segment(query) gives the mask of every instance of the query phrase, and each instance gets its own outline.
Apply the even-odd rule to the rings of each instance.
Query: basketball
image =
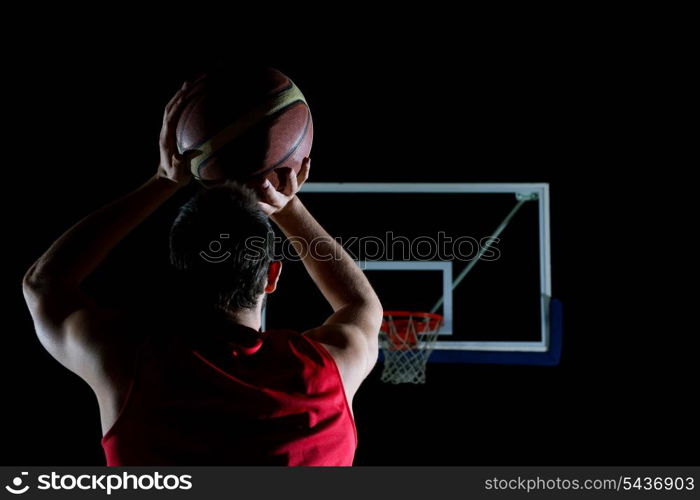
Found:
[[[290,166],[296,173],[300,170],[304,157],[308,156],[312,146],[313,128],[311,114],[305,98],[293,81],[278,70],[266,68],[256,70],[222,71],[206,74],[195,81],[178,122],[176,133],[179,153],[190,153],[192,175],[204,184],[228,180],[243,182],[265,175],[275,187],[279,184],[275,169]]]

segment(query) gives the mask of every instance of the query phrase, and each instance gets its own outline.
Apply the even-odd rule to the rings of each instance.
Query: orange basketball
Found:
[[[313,136],[313,125],[310,111],[304,96],[296,85],[284,74],[274,69],[267,68],[257,70],[223,71],[207,74],[196,82],[184,107],[177,126],[176,135],[180,153],[192,152],[191,167],[194,178],[204,182],[215,182],[228,179],[243,182],[258,176],[267,176],[274,185],[278,185],[277,175],[272,174],[275,168],[290,167],[298,173],[304,158],[310,154]]]

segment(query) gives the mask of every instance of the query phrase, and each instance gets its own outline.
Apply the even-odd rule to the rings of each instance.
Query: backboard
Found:
[[[437,345],[428,362],[463,362],[531,364],[558,364],[561,342],[561,310],[551,291],[549,195],[549,184],[379,183],[306,183],[299,196],[309,210],[358,262],[377,292],[385,309],[436,312],[445,317]],[[321,323],[331,311],[309,278],[305,276],[300,262],[287,262],[277,293],[270,295],[264,317],[265,327],[307,329]]]

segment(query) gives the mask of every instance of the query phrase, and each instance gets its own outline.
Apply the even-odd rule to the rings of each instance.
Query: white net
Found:
[[[380,379],[384,382],[397,384],[404,383],[423,384],[426,380],[426,367],[428,359],[435,347],[443,317],[436,314],[427,313],[391,312],[386,311],[381,331],[381,343],[384,356],[384,368]]]

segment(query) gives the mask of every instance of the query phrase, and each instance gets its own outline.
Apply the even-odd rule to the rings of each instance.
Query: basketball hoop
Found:
[[[384,355],[384,367],[381,377],[382,381],[396,384],[401,383],[425,383],[426,378],[425,374],[427,361],[435,346],[443,317],[437,314],[425,312],[393,311],[384,311],[384,320],[380,328],[381,344]]]

